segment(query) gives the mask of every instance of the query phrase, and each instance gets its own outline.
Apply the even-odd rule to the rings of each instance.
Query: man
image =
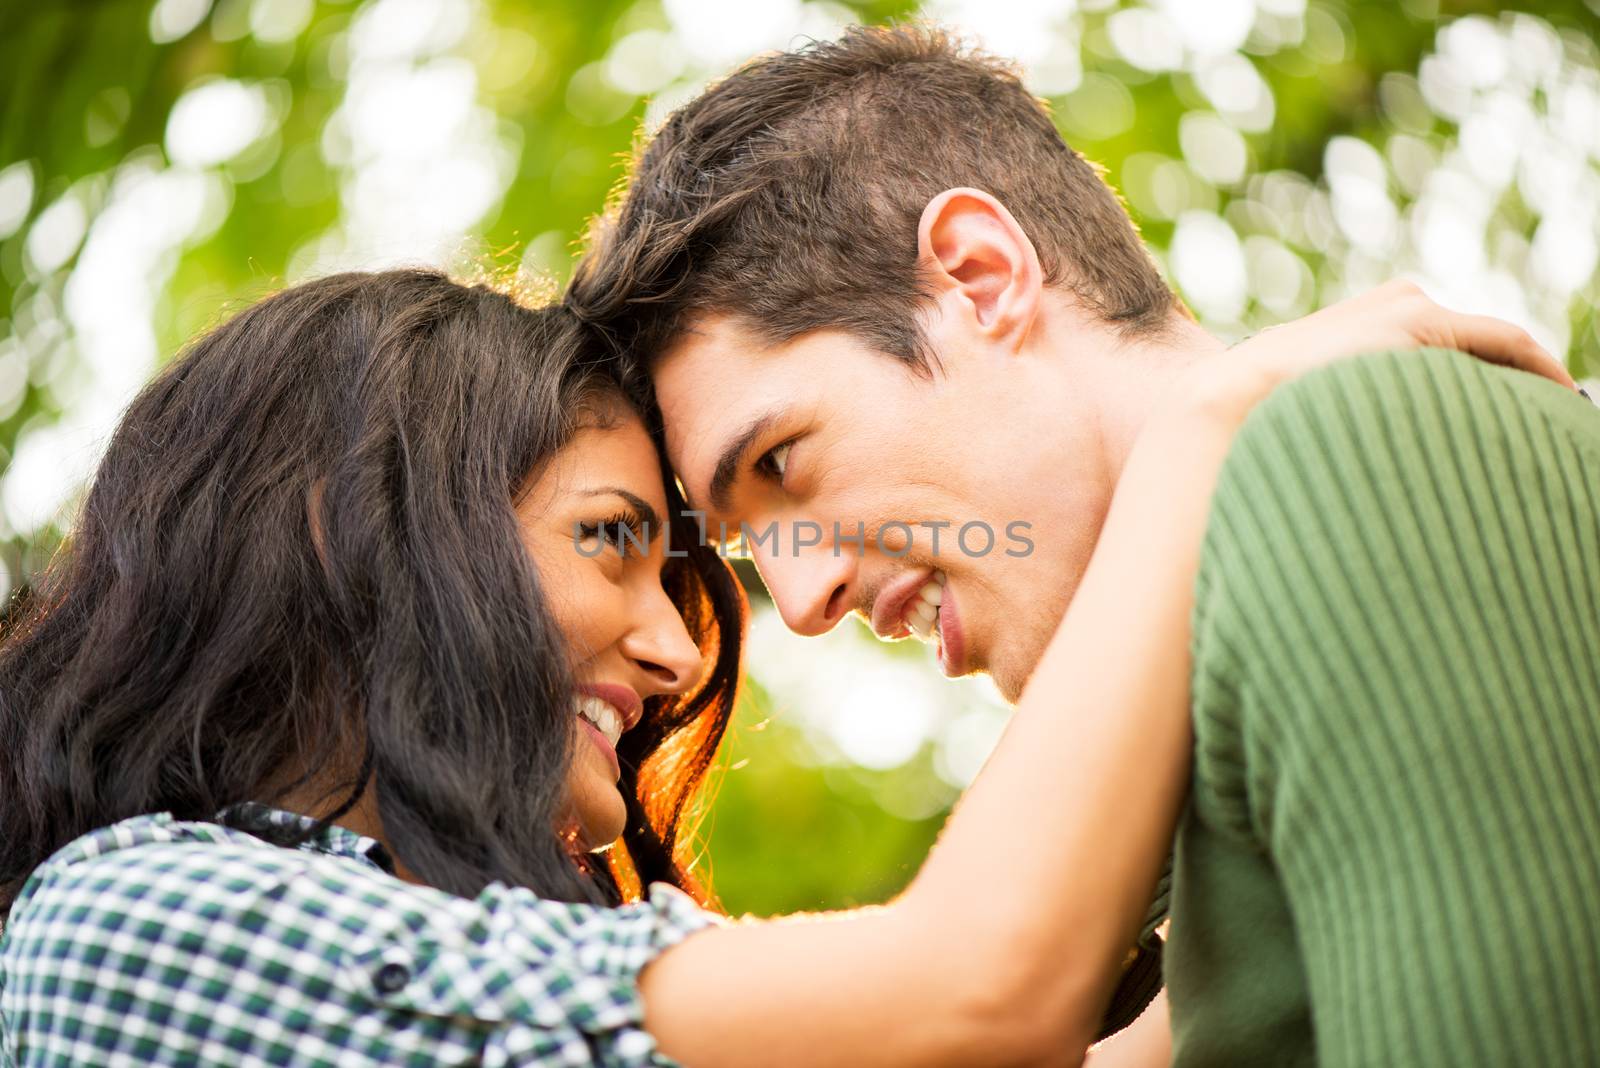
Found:
[[[1177,1064],[1595,1064],[1600,1055],[1600,942],[1585,918],[1600,867],[1600,415],[1557,387],[1445,353],[1376,355],[1304,377],[1269,397],[1241,431],[1219,485],[1195,598],[1194,792],[1177,840],[1168,962]],[[1181,368],[1227,356],[1174,300],[1117,200],[1006,69],[927,30],[855,30],[841,41],[756,61],[674,114],[642,155],[629,191],[576,275],[569,301],[618,347],[625,375],[659,404],[668,459],[712,532],[743,530],[778,609],[792,630],[816,635],[855,610],[882,636],[931,639],[947,674],[987,671],[1009,697],[1018,694],[1084,572],[1132,441]],[[1400,322],[1409,346],[1467,347],[1461,337],[1496,326],[1446,312],[1402,286],[1285,327],[1284,340],[1356,351],[1391,347]]]

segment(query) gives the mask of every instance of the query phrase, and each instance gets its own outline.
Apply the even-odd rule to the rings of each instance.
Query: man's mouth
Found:
[[[948,578],[942,570],[902,575],[881,589],[872,608],[871,619],[873,629],[882,639],[891,640],[911,636],[935,646],[942,670],[952,678],[967,671],[966,644],[953,593],[948,587]]]
[[[909,597],[903,610],[903,621],[906,627],[921,640],[926,641],[939,631],[940,618],[939,611],[944,596],[945,574],[941,571],[935,571],[932,578],[920,587]]]
[[[912,620],[920,615],[930,615],[929,626],[924,631],[930,631],[936,620],[941,593],[934,593],[926,598],[921,595],[926,586],[942,586],[943,574],[930,569],[925,571],[909,571],[896,576],[879,589],[867,614],[873,631],[881,638],[888,640],[906,637]],[[918,611],[923,606],[931,603],[931,612]]]

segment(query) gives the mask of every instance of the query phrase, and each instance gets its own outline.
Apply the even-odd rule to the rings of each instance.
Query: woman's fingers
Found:
[[[1396,280],[1297,320],[1261,333],[1235,347],[1235,358],[1225,365],[1198,372],[1191,392],[1222,416],[1240,415],[1278,384],[1326,364],[1367,353],[1424,348],[1455,349],[1490,362],[1539,375],[1577,392],[1577,384],[1562,362],[1545,350],[1527,331],[1501,319],[1452,311],[1431,300],[1413,281]]]
[[[1511,323],[1488,316],[1463,314],[1440,308],[1443,317],[1442,326],[1446,339],[1446,346],[1466,352],[1483,359],[1540,375],[1572,389],[1577,390],[1576,382],[1562,362],[1542,347],[1530,334]]]
[[[1462,313],[1445,307],[1432,300],[1419,285],[1407,279],[1394,279],[1355,299],[1352,305],[1371,302],[1374,310],[1385,309],[1393,316],[1396,332],[1410,335],[1416,345],[1449,348],[1468,353],[1484,360],[1534,373],[1575,390],[1576,383],[1562,362],[1546,350],[1526,331],[1507,321],[1490,316]]]
[[[1445,307],[1432,300],[1419,285],[1409,280],[1395,279],[1353,298],[1325,309],[1289,327],[1314,326],[1323,339],[1321,360],[1332,359],[1364,349],[1368,351],[1420,347],[1443,347],[1465,352],[1483,360],[1540,375],[1576,391],[1578,385],[1562,362],[1540,345],[1528,332],[1509,322],[1491,316],[1462,313]]]

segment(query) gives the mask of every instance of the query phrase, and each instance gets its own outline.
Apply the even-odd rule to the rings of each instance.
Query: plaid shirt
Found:
[[[715,920],[670,886],[654,886],[648,902],[611,909],[551,902],[497,883],[470,900],[398,880],[380,843],[335,826],[295,850],[273,846],[243,831],[159,814],[129,819],[76,840],[44,863],[23,887],[0,941],[0,1065],[7,1067],[173,1065],[237,1068],[355,1068],[370,1065],[602,1066],[620,1068],[672,1065],[643,1028],[636,974],[661,951]],[[268,820],[292,823],[306,818],[255,805]]]

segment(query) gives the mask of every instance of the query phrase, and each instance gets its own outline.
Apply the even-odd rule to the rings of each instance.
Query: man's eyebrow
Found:
[[[723,447],[720,453],[709,483],[708,498],[713,508],[720,512],[728,511],[730,491],[748,452],[756,441],[766,433],[785,414],[780,411],[766,413],[751,421]]]
[[[620,487],[602,487],[584,491],[583,495],[588,496],[614,495],[623,499],[636,512],[647,529],[661,529],[662,525],[659,514],[651,504],[633,493]]]

